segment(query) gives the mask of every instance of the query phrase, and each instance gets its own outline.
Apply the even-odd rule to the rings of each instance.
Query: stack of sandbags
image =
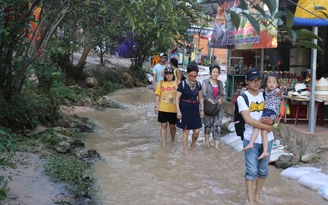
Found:
[[[323,77],[318,81],[317,82],[315,88],[315,99],[318,100],[324,100],[322,101],[328,100],[328,80],[327,80]]]

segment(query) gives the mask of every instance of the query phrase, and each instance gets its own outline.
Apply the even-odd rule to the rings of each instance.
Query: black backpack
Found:
[[[239,110],[238,105],[236,100],[234,114],[234,123],[236,134],[241,137],[241,140],[245,139],[244,138],[245,122],[242,116],[239,112]],[[247,95],[244,93],[243,93],[239,96],[242,96],[244,99],[247,105],[248,107],[249,105],[249,103]]]

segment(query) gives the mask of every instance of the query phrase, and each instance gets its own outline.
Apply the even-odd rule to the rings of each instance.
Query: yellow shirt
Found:
[[[157,95],[160,97],[159,102],[159,111],[165,112],[176,113],[176,107],[175,102],[178,84],[177,85],[177,81],[172,81],[170,82],[166,81],[162,81],[158,83],[156,88],[155,95]]]

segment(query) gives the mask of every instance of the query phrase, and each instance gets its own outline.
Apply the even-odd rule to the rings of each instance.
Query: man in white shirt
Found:
[[[162,79],[163,81],[163,78],[162,73],[165,67],[165,64],[167,60],[167,55],[166,53],[162,53],[158,56],[160,56],[160,62],[156,65],[154,66],[153,71],[153,89],[155,92],[157,84],[157,83],[161,81]]]
[[[259,131],[259,135],[256,140],[252,149],[246,150],[244,151],[245,163],[246,167],[245,176],[245,180],[246,190],[248,201],[250,205],[254,205],[254,201],[265,204],[267,204],[262,202],[260,195],[266,179],[268,175],[268,167],[271,151],[273,141],[274,137],[272,132],[273,128],[274,121],[269,118],[271,117],[261,117],[264,109],[264,99],[263,94],[264,93],[260,92],[261,80],[260,72],[256,69],[251,69],[246,72],[245,77],[245,81],[248,86],[248,89],[245,93],[247,96],[249,102],[248,106],[242,96],[237,97],[237,102],[239,110],[245,121],[245,127],[243,145],[245,148],[249,143],[254,127],[265,130],[269,133],[267,134],[269,145],[268,147],[269,157],[258,160],[258,157],[263,153],[263,147],[261,134]],[[255,194],[254,191],[254,186],[255,188]]]

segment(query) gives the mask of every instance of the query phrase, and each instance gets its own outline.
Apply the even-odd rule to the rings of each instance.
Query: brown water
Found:
[[[90,111],[78,114],[94,120],[99,127],[97,133],[85,134],[86,149],[96,149],[101,155],[104,160],[96,163],[94,176],[98,179],[96,186],[100,188],[97,196],[104,205],[112,204],[127,205],[134,204],[139,205],[158,204],[215,204],[224,205],[233,204],[238,205],[245,204],[246,198],[244,184],[244,165],[243,154],[235,151],[228,146],[221,145],[221,150],[217,151],[213,147],[209,149],[205,148],[203,138],[203,133],[201,132],[195,151],[190,151],[187,156],[183,154],[183,148],[181,140],[181,130],[178,130],[175,142],[169,142],[164,148],[161,144],[160,126],[153,111],[155,97],[150,88],[136,88],[119,90],[109,95],[110,99],[126,105],[129,109],[107,109],[107,111]],[[270,165],[270,173],[263,190],[263,198],[266,202],[265,204],[304,205],[308,204],[315,205],[328,204],[325,200],[314,191],[303,186],[292,180],[284,178],[280,174],[281,171]]]

